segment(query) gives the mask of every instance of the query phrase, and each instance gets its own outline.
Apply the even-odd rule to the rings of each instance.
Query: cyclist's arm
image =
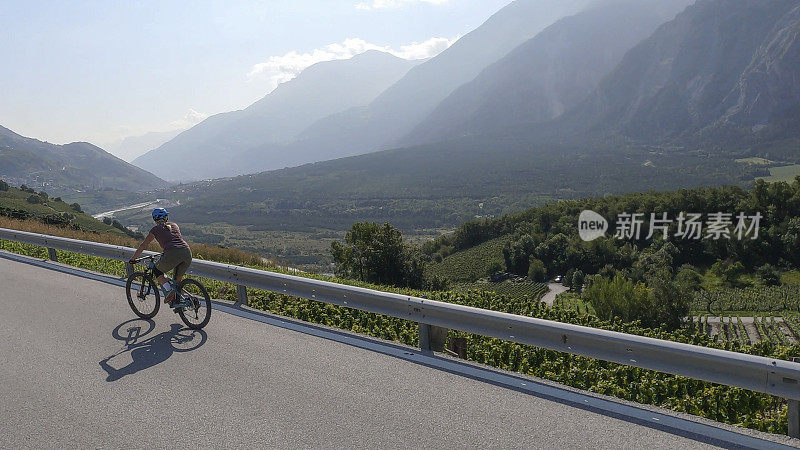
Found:
[[[131,259],[131,261],[132,261],[139,257],[144,250],[148,247],[153,240],[155,236],[151,233],[150,232],[147,236],[136,250],[134,254]]]

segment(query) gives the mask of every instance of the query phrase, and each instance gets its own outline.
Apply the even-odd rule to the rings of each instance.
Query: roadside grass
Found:
[[[781,274],[781,284],[791,284],[800,285],[800,271],[796,270],[789,270],[791,271],[786,271]]]
[[[131,247],[136,248],[142,242],[126,236],[122,233],[106,232],[91,232],[59,227],[32,220],[19,220],[0,216],[0,228],[4,228],[81,240]],[[195,258],[220,262],[252,266],[253,265],[264,266],[264,260],[260,256],[242,250],[194,243],[189,243]],[[148,249],[157,252],[161,251],[156,242],[152,243]]]
[[[45,199],[37,194],[32,194],[13,187],[6,191],[0,191],[0,208],[6,208],[10,210],[19,210],[24,211],[33,216],[38,217],[42,217],[50,215],[68,213],[70,218],[69,223],[88,231],[108,233],[121,236],[125,236],[124,232],[95,219],[87,213],[77,211],[72,208],[71,204],[64,201],[58,201],[53,198],[49,198]],[[41,203],[32,203],[27,200],[32,195],[36,196]]]

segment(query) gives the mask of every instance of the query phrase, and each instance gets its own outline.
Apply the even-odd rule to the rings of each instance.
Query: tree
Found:
[[[570,246],[570,242],[568,237],[562,233],[558,233],[548,238],[543,242],[537,245],[533,254],[539,259],[546,262],[546,266],[551,273],[562,273],[567,269],[569,257],[567,250]]]
[[[547,271],[543,262],[535,257],[531,257],[529,261],[529,265],[528,276],[530,280],[538,282],[543,282],[547,281]]]
[[[72,209],[77,212],[82,213],[83,211],[81,207],[78,203],[73,203],[70,205],[71,209]]]
[[[700,274],[693,268],[689,266],[681,268],[675,277],[675,281],[682,290],[689,292],[694,292],[700,289],[701,278]]]
[[[508,271],[516,274],[523,275],[528,273],[530,257],[533,253],[536,247],[536,242],[531,235],[525,234],[518,239],[512,242],[507,242],[503,250],[505,265]]]
[[[579,269],[574,271],[572,275],[572,279],[570,280],[569,284],[574,292],[579,294],[582,292],[585,279],[585,274]]]
[[[381,226],[373,222],[360,222],[353,225],[346,235],[344,244],[340,242],[332,242],[331,251],[338,275],[372,283],[420,288],[423,284],[424,260],[420,252],[414,248],[404,244],[401,232],[387,223]]]
[[[739,261],[732,262],[728,261],[718,260],[711,266],[710,271],[722,280],[725,285],[732,286],[736,284],[739,278],[745,271],[743,264]]]
[[[453,238],[454,247],[458,250],[464,249],[481,243],[489,239],[489,230],[488,226],[489,222],[485,221],[470,221],[461,225],[455,230]]]
[[[10,188],[9,184],[2,180],[0,180],[0,191],[8,191]]]
[[[650,305],[648,310],[644,312],[641,318],[644,325],[652,327],[663,326],[671,330],[679,329],[682,324],[683,318],[688,315],[691,292],[681,288],[681,286],[671,280],[669,271],[664,271],[659,274],[653,274],[647,281],[649,289]]]

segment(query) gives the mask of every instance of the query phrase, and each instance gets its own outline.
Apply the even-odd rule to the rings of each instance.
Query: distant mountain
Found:
[[[766,167],[736,162],[736,157],[759,156],[784,162],[800,163],[800,22],[800,6],[796,0],[699,0],[630,49],[589,95],[555,119],[497,128],[490,132],[213,182],[210,188],[202,185],[186,187],[188,197],[179,210],[189,222],[206,223],[227,209],[231,222],[271,229],[294,227],[345,228],[355,220],[386,220],[408,229],[423,226],[440,227],[475,214],[482,202],[516,206],[543,198],[566,198],[653,189],[662,190],[722,184],[745,185],[768,173]]]
[[[694,0],[607,0],[573,16],[561,19],[484,70],[473,80],[460,87],[447,98],[401,142],[405,145],[428,142],[471,134],[479,134],[517,123],[541,122],[556,118],[586,98],[597,86],[601,79],[617,65],[628,50],[652,34],[658,26],[673,18]]]
[[[171,140],[184,130],[175,130],[160,132],[151,132],[138,136],[130,136],[125,138],[120,141],[106,145],[107,151],[124,160],[130,162],[149,151],[154,149]]]
[[[796,0],[699,0],[630,51],[587,100],[564,117],[564,123],[596,133],[619,133],[642,142],[693,142],[699,136],[715,136],[714,140],[729,139],[751,142],[759,133],[765,137],[772,126],[780,126],[787,136],[800,136],[800,127],[786,127],[782,125],[796,117],[800,99],[800,6]]]
[[[122,160],[89,143],[79,142],[63,145],[57,145],[21,136],[5,128],[0,125],[0,179],[11,180],[15,184],[27,183],[33,186],[45,186],[50,192],[67,190],[112,188],[130,191],[143,191],[163,187],[168,184],[154,175]]]
[[[170,180],[185,180],[211,178],[252,172],[271,167],[274,155],[268,154],[244,155],[250,149],[289,142],[301,131],[323,117],[368,103],[389,86],[398,80],[420,61],[409,61],[378,51],[369,51],[347,60],[338,60],[319,63],[306,69],[294,79],[281,85],[270,94],[243,110],[214,115],[157,148],[134,160],[135,164]]]
[[[294,158],[274,168],[363,153],[396,146],[401,138],[433,111],[436,106],[462,84],[470,81],[485,68],[562,17],[578,12],[588,4],[591,0],[516,0],[500,10],[479,27],[461,38],[449,48],[430,60],[410,70],[406,76],[388,89],[367,106],[336,114],[321,120],[302,133],[300,140],[287,151]]]

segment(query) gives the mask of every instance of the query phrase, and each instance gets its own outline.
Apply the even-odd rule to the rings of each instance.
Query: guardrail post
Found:
[[[129,278],[134,272],[134,270],[133,265],[128,262],[125,262],[126,276],[126,278]]]
[[[248,299],[247,294],[246,287],[241,285],[237,285],[237,299],[236,304],[242,306],[247,306],[248,304]]]
[[[52,261],[57,262],[58,260],[56,250],[53,248],[48,248],[50,247],[47,248],[49,259]]]
[[[431,352],[431,342],[430,338],[431,332],[431,326],[423,323],[419,323],[419,345],[420,349],[424,352]]]
[[[788,431],[788,436],[795,438],[800,438],[800,401],[789,399],[787,407]],[[792,357],[792,362],[800,362],[800,358],[796,357]]]
[[[419,327],[419,348],[425,352],[439,352],[444,351],[448,333],[448,329],[423,323],[418,323]]]

